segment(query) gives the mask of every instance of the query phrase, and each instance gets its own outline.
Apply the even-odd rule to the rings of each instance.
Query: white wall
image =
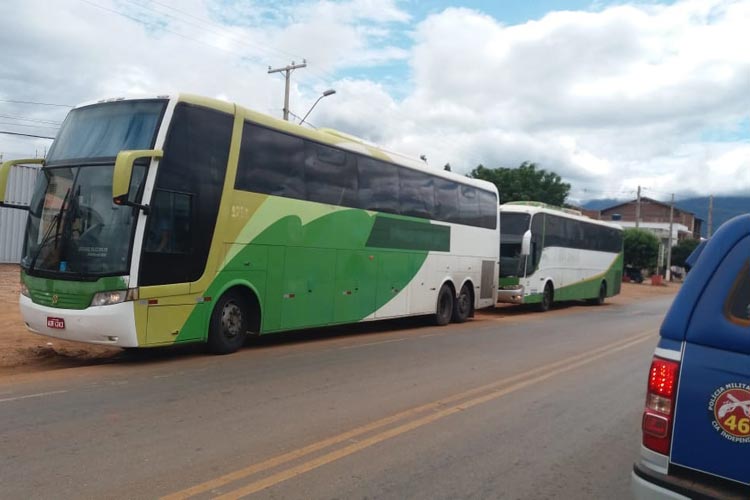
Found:
[[[0,208],[0,263],[20,263],[27,211],[8,208]],[[7,203],[26,205],[30,203],[37,174],[40,168],[20,165],[14,167],[11,171],[5,197]]]

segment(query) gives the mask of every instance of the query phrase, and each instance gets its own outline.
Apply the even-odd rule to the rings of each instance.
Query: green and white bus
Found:
[[[585,299],[597,304],[602,304],[606,298],[620,293],[623,265],[623,244],[622,229],[619,225],[596,220],[583,216],[577,211],[552,206],[536,202],[513,202],[500,205],[500,268],[498,301],[503,303],[526,304],[537,304],[540,310],[547,311],[554,301],[580,300]]]
[[[29,211],[22,263],[20,309],[30,331],[63,339],[125,347],[145,347],[206,341],[213,352],[224,353],[239,349],[246,335],[415,315],[433,315],[438,324],[464,321],[477,309],[496,304],[498,251],[497,190],[492,184],[438,170],[335,131],[316,131],[265,116],[226,102],[189,95],[140,99],[115,99],[82,105],[70,111],[43,164]],[[24,160],[3,163],[0,173],[0,204],[3,198],[10,169]]]

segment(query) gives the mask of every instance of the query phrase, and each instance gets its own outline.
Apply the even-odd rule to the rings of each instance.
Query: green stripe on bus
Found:
[[[93,296],[98,292],[118,290],[126,290],[127,286],[124,279],[120,276],[104,277],[94,281],[69,281],[30,276],[22,271],[21,276],[22,281],[28,288],[33,302],[40,305],[56,308],[82,310],[90,306]]]
[[[437,251],[450,252],[450,226],[400,219],[390,216],[378,215],[366,244],[367,247],[412,250]]]
[[[377,217],[363,210],[345,209],[321,216],[303,225],[299,216],[291,215],[281,218],[264,230],[225,264],[205,294],[213,299],[211,303],[202,304],[196,307],[179,333],[176,342],[202,340],[206,338],[211,307],[230,283],[246,283],[255,288],[262,310],[261,333],[360,321],[382,307],[407,286],[422,266],[429,252],[423,250],[367,248]]]

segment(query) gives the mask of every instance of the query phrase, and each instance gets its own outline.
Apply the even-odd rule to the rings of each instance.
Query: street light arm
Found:
[[[298,125],[302,125],[305,121],[306,119],[318,103],[319,101],[325,97],[332,95],[336,93],[336,91],[332,89],[328,89],[322,93],[304,116]]]

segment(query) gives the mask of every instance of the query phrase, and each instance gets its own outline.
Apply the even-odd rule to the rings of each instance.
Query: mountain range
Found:
[[[733,217],[741,214],[750,213],[750,196],[715,196],[713,200],[713,232],[722,224]],[[685,211],[694,213],[699,218],[703,220],[702,231],[704,237],[707,233],[708,219],[709,197],[695,197],[676,201],[675,206]],[[605,199],[595,199],[587,201],[583,204],[583,208],[594,210],[600,210],[631,200]]]

